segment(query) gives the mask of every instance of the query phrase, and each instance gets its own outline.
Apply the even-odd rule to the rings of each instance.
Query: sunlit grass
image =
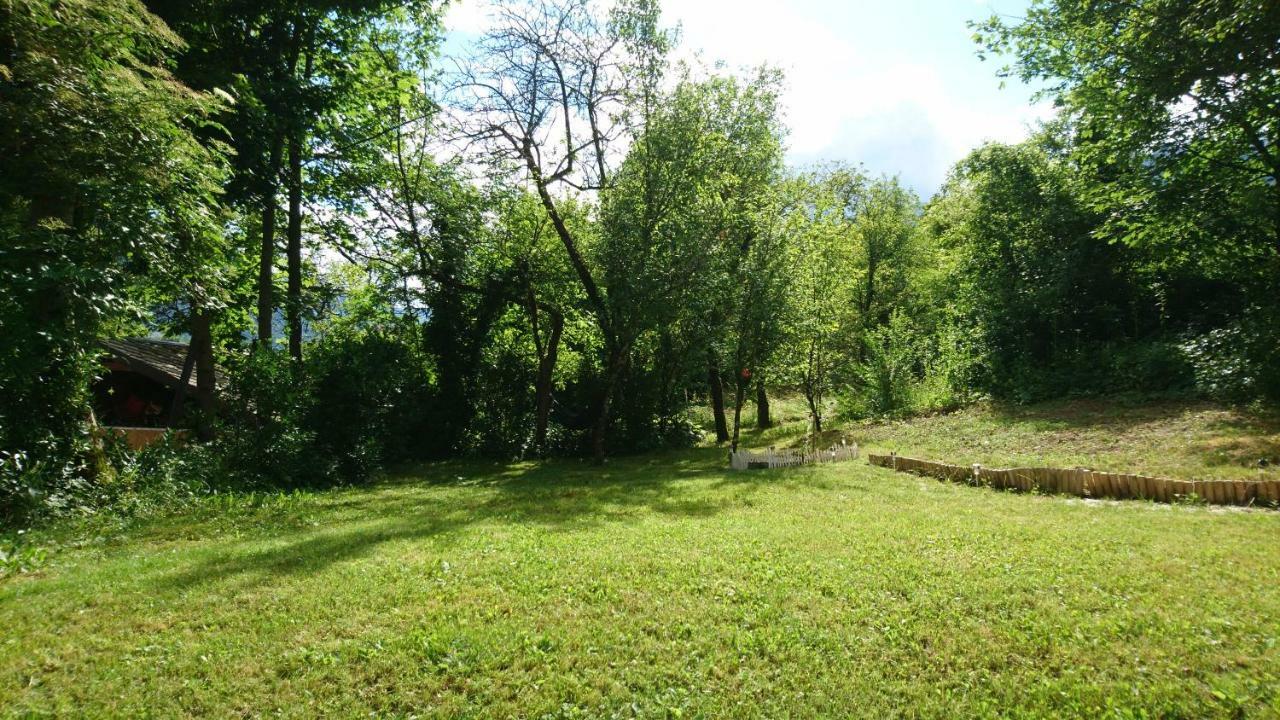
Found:
[[[953,413],[891,421],[852,421],[839,417],[830,406],[819,447],[843,440],[858,443],[866,449],[959,464],[981,463],[992,467],[1031,466],[1075,467],[1185,479],[1280,479],[1280,414],[1251,411],[1205,401],[1187,400],[1142,401],[1124,398],[1117,400],[1083,399],[1022,406],[987,403]],[[816,442],[807,427],[808,410],[802,397],[788,392],[773,399],[774,413],[785,421],[763,432],[754,428],[754,406],[744,407],[743,444],[751,448],[804,446]]]
[[[575,462],[508,465],[453,463],[411,471],[373,487],[215,503],[54,554],[44,570],[0,582],[0,713],[72,716],[290,716],[549,717],[1110,716],[1197,717],[1280,713],[1280,513],[1083,501],[992,492],[901,475],[856,463],[786,471],[726,472],[721,450],[710,449],[615,461],[602,468]]]
[[[904,422],[850,426],[844,430],[870,448],[962,464],[977,463],[1000,467],[1019,466],[1088,467],[1092,469],[1188,479],[1275,479],[1280,462],[1280,417],[1249,412],[1205,402],[1175,401],[1133,404],[1094,400],[1079,400],[1024,407],[984,406],[947,415]]]

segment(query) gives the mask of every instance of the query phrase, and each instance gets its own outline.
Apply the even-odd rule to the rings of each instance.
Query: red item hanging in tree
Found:
[[[750,369],[744,367],[741,372],[742,379],[747,380],[751,379],[752,373]]]

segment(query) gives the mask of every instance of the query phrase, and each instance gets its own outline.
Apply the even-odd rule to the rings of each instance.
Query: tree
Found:
[[[1198,338],[1185,345],[1200,365],[1241,368],[1227,384],[1280,397],[1280,321],[1280,190],[1280,5],[1268,0],[1144,0],[1136,2],[1069,0],[1041,0],[1016,22],[993,18],[977,26],[977,40],[991,51],[1012,56],[1004,74],[1049,82],[1045,91],[1063,110],[1060,124],[1069,134],[1062,145],[1075,167],[1068,180],[1082,201],[1102,219],[1094,232],[1146,253],[1163,313],[1195,317],[1187,330]],[[1207,345],[1222,348],[1213,362],[1202,352]],[[1218,333],[1231,341],[1211,340]]]
[[[627,337],[639,339],[657,333],[665,356],[684,354],[704,368],[719,443],[730,440],[721,369],[727,355],[735,378],[755,350],[753,327],[740,314],[755,296],[743,297],[743,290],[752,288],[748,270],[759,229],[761,205],[781,167],[781,132],[777,108],[779,74],[763,69],[748,77],[714,76],[696,80],[687,69],[681,81],[663,95],[617,173],[614,186],[604,197],[599,256],[609,294],[610,310]],[[740,391],[734,399],[741,405]]]
[[[821,433],[826,401],[855,316],[851,269],[853,245],[847,238],[847,196],[843,191],[850,183],[838,175],[833,183],[820,170],[789,178],[783,189],[782,219],[778,231],[790,235],[787,283],[789,290],[784,311],[786,332],[782,361],[787,377],[799,384],[809,407],[814,434]]]
[[[900,304],[909,288],[913,274],[916,270],[916,226],[921,206],[914,193],[902,187],[897,178],[883,178],[869,184],[864,191],[854,190],[848,204],[853,216],[852,228],[855,245],[855,262],[861,271],[855,283],[854,291],[863,327],[872,328],[887,323],[894,308]]]
[[[482,209],[496,204],[452,164],[438,164],[431,156],[432,123],[396,123],[387,136],[389,144],[344,171],[344,182],[353,183],[349,190],[331,190],[331,196],[351,196],[348,212],[334,215],[320,226],[329,244],[352,263],[368,268],[386,294],[385,301],[396,307],[401,314],[421,322],[422,349],[433,359],[436,373],[433,404],[418,410],[426,416],[415,419],[432,433],[423,444],[433,456],[462,451],[463,438],[478,404],[474,383],[492,326],[509,302],[522,300],[512,287],[516,273],[496,258],[493,234],[482,217]],[[414,112],[406,107],[386,107],[381,109],[394,121]]]
[[[970,333],[978,339],[986,372],[980,381],[988,391],[1027,399],[1061,391],[1061,380],[1053,371],[1066,371],[1080,361],[1092,375],[1101,376],[1096,350],[1105,342],[1133,339],[1153,329],[1154,314],[1134,283],[1142,278],[1134,253],[1095,236],[1099,220],[1078,196],[1068,178],[1070,170],[1033,141],[1016,146],[989,145],[974,151],[954,169],[945,187],[929,207],[926,229],[954,260],[952,302]]]
[[[1090,198],[1107,216],[1102,232],[1131,244],[1164,243],[1172,236],[1203,245],[1231,242],[1241,253],[1255,256],[1264,248],[1273,277],[1280,268],[1280,122],[1280,6],[1268,0],[1144,0],[1137,2],[1070,0],[1039,0],[1015,23],[996,17],[977,25],[977,40],[992,52],[1012,55],[1013,65],[1002,73],[1050,83],[1045,92],[1062,108],[1075,131],[1074,157],[1098,180],[1090,185]]]
[[[652,108],[670,39],[658,26],[658,8],[651,0],[620,4],[607,22],[587,0],[534,0],[526,4],[502,6],[497,11],[497,24],[479,41],[477,56],[463,66],[451,92],[451,101],[460,111],[461,133],[488,150],[496,162],[520,169],[542,204],[574,270],[605,344],[603,382],[592,433],[593,452],[603,460],[613,391],[625,369],[634,338],[626,337],[610,312],[609,302],[580,241],[564,218],[556,192],[564,186],[582,192],[606,192],[613,184],[610,162],[622,137],[634,136]]]
[[[0,244],[0,330],[6,340],[0,354],[0,449],[26,451],[51,464],[66,463],[86,441],[87,391],[96,367],[98,334],[130,310],[129,284],[145,274],[163,277],[169,286],[192,294],[210,275],[206,261],[218,254],[223,239],[218,199],[224,165],[221,145],[201,139],[214,131],[209,119],[219,106],[213,98],[181,85],[168,68],[182,41],[136,0],[68,1],[16,0],[0,5]]]
[[[149,5],[189,40],[189,49],[180,57],[179,75],[196,87],[231,92],[237,101],[222,117],[235,149],[235,173],[226,186],[231,204],[258,221],[257,335],[260,345],[271,343],[276,305],[274,272],[278,256],[280,193],[284,189],[286,278],[284,307],[290,355],[301,358],[305,304],[303,244],[309,207],[348,202],[334,192],[352,192],[353,184],[340,178],[371,151],[386,147],[391,132],[386,117],[370,113],[371,107],[386,108],[385,97],[406,93],[433,56],[439,33],[440,6],[428,0],[274,0],[252,3],[227,0],[199,3],[148,0]],[[423,117],[406,120],[430,119],[434,108]]]
[[[770,367],[783,339],[783,320],[788,291],[789,238],[781,233],[772,225],[773,214],[779,210],[773,191],[774,185],[768,185],[754,210],[755,230],[742,250],[733,276],[738,286],[730,297],[736,301],[730,311],[731,335],[734,339],[735,399],[731,451],[736,451],[740,440],[742,409],[746,392],[754,382],[757,407],[757,426],[762,429],[771,426],[765,384],[766,368]]]
[[[541,455],[546,455],[549,424],[566,324],[577,325],[580,319],[581,293],[571,268],[538,197],[525,192],[516,192],[508,203],[502,206],[499,231],[500,253],[512,266],[519,281],[518,296],[513,302],[525,314],[536,367],[534,386],[534,425],[533,448]],[[589,233],[590,220],[585,209],[573,203],[562,201],[559,208],[577,238]]]

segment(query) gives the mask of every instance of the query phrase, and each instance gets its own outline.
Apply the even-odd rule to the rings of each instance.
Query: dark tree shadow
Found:
[[[279,528],[279,538],[299,538],[264,548],[260,545],[274,536],[271,526],[219,548],[213,557],[182,564],[150,578],[156,591],[177,592],[212,582],[230,583],[243,587],[265,584],[285,576],[317,573],[335,564],[366,557],[386,543],[417,540],[448,541],[470,525],[492,522],[532,525],[556,532],[576,531],[610,523],[628,523],[647,514],[703,519],[743,505],[750,495],[771,485],[811,485],[829,482],[805,472],[729,473],[723,449],[708,448],[612,461],[603,466],[569,460],[503,465],[473,462],[449,462],[400,470],[384,482],[322,506],[321,515],[347,519],[340,527]],[[433,502],[432,488],[477,488],[479,503],[463,506]],[[717,479],[711,484],[682,482],[699,478]],[[731,484],[737,492],[715,492]]]
[[[1164,423],[1192,414],[1225,410],[1226,406],[1206,400],[1188,399],[1162,399],[1154,400],[1137,397],[1118,396],[1102,398],[1085,398],[1047,402],[1027,406],[1008,403],[997,403],[990,406],[992,416],[1002,421],[1023,423],[1042,430],[1067,430],[1080,429],[1103,430],[1118,433],[1153,423]]]

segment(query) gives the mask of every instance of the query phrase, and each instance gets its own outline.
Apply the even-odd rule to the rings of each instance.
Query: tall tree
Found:
[[[855,262],[861,271],[854,290],[863,327],[872,327],[887,323],[892,311],[909,284],[911,272],[916,269],[914,259],[917,220],[920,214],[920,204],[914,194],[902,186],[896,178],[883,178],[869,184],[862,193],[855,193],[852,228],[855,247]]]
[[[221,146],[201,140],[218,105],[211,98],[182,85],[170,72],[170,57],[182,47],[181,40],[136,0],[71,1],[17,0],[0,5],[0,245],[6,249],[0,256],[0,331],[6,340],[0,353],[0,448],[33,452],[54,463],[65,461],[84,436],[88,383],[95,370],[97,333],[127,310],[129,282],[148,273],[166,274],[176,287],[208,273],[202,264],[223,242],[218,202],[223,169]]]
[[[780,232],[789,234],[787,283],[789,287],[784,308],[786,333],[781,362],[787,376],[801,388],[809,408],[812,429],[815,434],[821,433],[827,402],[838,367],[846,351],[850,329],[856,322],[852,269],[853,243],[849,242],[848,183],[841,175],[818,170],[789,178],[782,188]]]
[[[495,25],[479,40],[477,56],[464,66],[450,96],[459,110],[463,135],[489,150],[500,163],[507,163],[521,170],[540,200],[574,270],[605,344],[603,379],[592,434],[593,453],[602,460],[614,390],[625,369],[634,340],[618,326],[596,270],[592,268],[582,243],[564,219],[557,193],[565,187],[582,192],[607,192],[614,180],[609,166],[621,139],[637,134],[654,102],[670,37],[658,27],[658,7],[652,0],[636,0],[618,5],[606,19],[589,0],[535,0],[499,7]]]
[[[977,40],[993,52],[1012,55],[1013,64],[1004,74],[1049,82],[1045,92],[1063,108],[1076,131],[1075,156],[1099,181],[1089,187],[1091,199],[1108,215],[1101,231],[1132,244],[1165,242],[1170,236],[1188,238],[1200,246],[1231,242],[1240,253],[1255,256],[1264,249],[1271,272],[1280,277],[1280,96],[1280,5],[1270,0],[1142,0],[1135,2],[1076,0],[1037,0],[1017,22],[996,16],[977,26]]]
[[[181,55],[178,71],[182,78],[200,89],[218,88],[233,95],[237,101],[221,119],[235,149],[235,172],[226,189],[230,203],[256,221],[258,246],[257,335],[261,344],[270,344],[276,308],[275,270],[280,254],[279,234],[283,224],[286,276],[284,308],[289,350],[295,358],[301,355],[305,306],[304,237],[310,208],[317,203],[340,204],[349,199],[332,196],[332,191],[351,191],[352,185],[331,177],[351,170],[347,158],[365,151],[372,141],[387,139],[386,118],[369,114],[369,94],[403,91],[402,78],[388,78],[384,65],[389,56],[412,53],[418,66],[431,56],[439,36],[440,4],[431,0],[276,0],[249,3],[238,0],[216,0],[204,3],[146,0],[188,40],[189,49]],[[284,192],[285,218],[280,222],[281,188]]]
[[[362,92],[365,118],[341,118],[366,132],[372,127],[380,129],[375,138],[324,157],[317,192],[342,212],[329,213],[316,224],[331,248],[379,278],[399,312],[422,321],[423,348],[436,364],[435,403],[426,412],[432,437],[423,441],[436,455],[457,452],[479,401],[474,396],[474,379],[493,324],[507,303],[522,301],[523,294],[513,287],[516,272],[498,259],[493,234],[482,218],[482,211],[506,200],[500,187],[489,197],[453,164],[439,163],[434,157],[436,134],[435,105],[425,93],[426,58],[401,57],[406,38],[384,25],[362,46],[373,67],[367,68],[367,87]],[[321,126],[331,137],[336,130]]]
[[[974,151],[954,169],[945,187],[929,208],[925,226],[954,261],[952,304],[970,333],[979,340],[985,374],[978,381],[991,392],[1028,398],[1058,392],[1050,368],[1064,369],[1078,358],[1096,373],[1097,362],[1088,351],[1099,343],[1123,340],[1147,328],[1133,279],[1139,277],[1123,246],[1108,243],[1095,234],[1099,219],[1087,209],[1069,180],[1071,168],[1053,160],[1034,141],[1017,146],[989,145]]]

